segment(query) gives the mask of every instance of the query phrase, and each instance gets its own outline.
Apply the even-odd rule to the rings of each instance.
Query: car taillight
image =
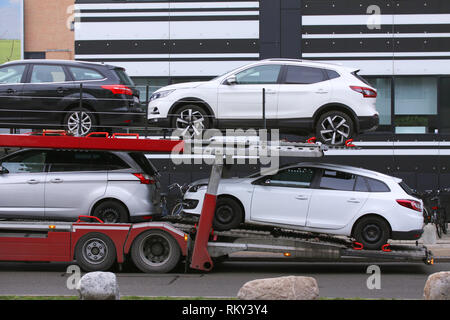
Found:
[[[156,182],[156,181],[147,175],[139,173],[133,173],[133,175],[139,179],[141,184],[155,184]]]
[[[420,202],[419,201],[403,199],[399,199],[401,200],[396,200],[398,204],[407,208],[420,212],[422,212],[422,206]]]
[[[120,94],[129,95],[133,95],[133,90],[125,85],[118,84],[116,85],[103,85],[101,86],[102,88],[110,91],[114,94]]]
[[[377,92],[374,90],[370,88],[357,86],[350,86],[350,87],[352,90],[362,94],[364,98],[376,98],[377,96]]]

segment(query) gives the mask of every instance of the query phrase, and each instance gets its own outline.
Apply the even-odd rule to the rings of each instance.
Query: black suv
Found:
[[[84,135],[92,131],[111,131],[111,127],[126,126],[143,120],[140,115],[143,111],[139,102],[139,92],[134,89],[134,84],[123,68],[104,64],[77,61],[53,60],[24,60],[5,63],[0,66],[0,127],[13,128],[35,128],[58,129],[62,128],[77,135]],[[80,84],[82,84],[82,106],[80,110]]]

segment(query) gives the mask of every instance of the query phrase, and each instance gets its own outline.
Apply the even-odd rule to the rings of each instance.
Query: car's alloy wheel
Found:
[[[179,136],[185,137],[189,137],[189,138],[201,135],[203,130],[208,129],[209,125],[209,120],[206,112],[202,108],[195,105],[187,105],[179,109],[176,113],[172,119],[172,128],[175,128],[177,131]]]
[[[350,136],[351,128],[348,124],[347,120],[341,116],[337,115],[332,116],[328,116],[321,122],[320,127],[320,134],[323,141],[331,145],[340,145],[344,143]]]
[[[84,136],[93,130],[95,125],[95,120],[92,114],[84,110],[80,111],[73,111],[69,113],[66,119],[65,123],[67,127],[67,131],[71,133],[76,136]]]
[[[345,144],[345,142],[353,137],[354,133],[354,124],[351,118],[345,113],[338,111],[332,111],[324,114],[318,119],[317,124],[315,129],[316,133],[316,137],[323,143],[330,145],[335,145],[337,146]]]

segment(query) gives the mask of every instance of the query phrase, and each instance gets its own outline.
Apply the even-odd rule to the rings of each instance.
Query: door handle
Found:
[[[329,92],[323,89],[320,89],[314,93],[319,94],[326,94]]]
[[[31,179],[26,182],[29,184],[38,184],[39,182],[40,181],[35,179]]]
[[[16,92],[16,90],[9,88],[11,89],[7,89],[6,93],[7,91],[7,94],[15,94]]]
[[[277,90],[267,89],[265,91],[266,94],[275,94],[278,92],[276,91]]]
[[[53,183],[61,183],[64,181],[62,179],[58,178],[53,178],[55,179],[51,179],[50,182]]]
[[[360,203],[360,201],[356,199],[352,198],[353,199],[350,199],[346,202],[353,203]]]
[[[306,196],[302,195],[299,195],[295,197],[295,199],[300,200],[306,200],[310,199]]]
[[[56,90],[58,94],[63,94],[65,91],[66,90],[62,87],[58,87],[60,88],[56,88],[58,89]]]

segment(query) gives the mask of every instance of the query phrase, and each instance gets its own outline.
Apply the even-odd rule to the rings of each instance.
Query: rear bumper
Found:
[[[379,118],[378,114],[373,115],[375,116],[359,117],[358,118],[358,122],[359,132],[367,132],[376,130],[379,124]]]
[[[395,240],[418,240],[422,235],[424,231],[423,229],[416,229],[418,230],[404,231],[392,231],[392,239]]]

